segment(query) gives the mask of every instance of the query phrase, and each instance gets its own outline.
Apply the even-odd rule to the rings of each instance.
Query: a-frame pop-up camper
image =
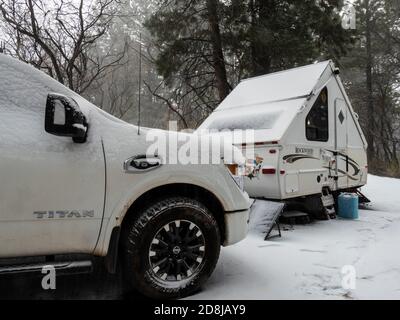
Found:
[[[352,107],[339,76],[339,71],[331,60],[324,62],[258,77],[242,81],[200,127],[200,129],[222,130],[255,129],[255,155],[262,159],[260,174],[256,177],[245,180],[245,188],[250,196],[278,200],[313,197],[325,194],[335,195],[342,190],[353,190],[367,183],[367,143],[358,122],[358,117]],[[237,145],[243,148],[249,147],[246,141],[236,141]],[[332,202],[325,197],[325,202]]]

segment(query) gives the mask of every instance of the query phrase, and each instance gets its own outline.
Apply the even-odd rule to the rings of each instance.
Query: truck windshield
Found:
[[[214,130],[231,130],[229,131],[238,130],[245,130],[252,129],[256,130],[265,129],[272,129],[282,112],[281,111],[277,112],[257,113],[238,115],[234,115],[230,116],[228,115],[222,114],[215,119],[210,121],[210,123],[207,127],[207,129]]]

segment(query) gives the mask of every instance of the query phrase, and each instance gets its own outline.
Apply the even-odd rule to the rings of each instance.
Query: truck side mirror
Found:
[[[50,93],[47,98],[45,117],[45,131],[50,134],[61,136],[71,137],[75,143],[82,143],[86,142],[88,127],[86,119],[75,100],[69,97],[60,94]]]

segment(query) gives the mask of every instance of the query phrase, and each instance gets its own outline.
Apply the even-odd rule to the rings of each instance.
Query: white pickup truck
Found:
[[[91,257],[102,257],[108,272],[115,273],[119,262],[128,283],[144,295],[154,298],[179,298],[195,292],[210,276],[218,260],[221,245],[231,245],[243,239],[247,232],[249,212],[248,198],[223,162],[215,165],[198,165],[162,164],[158,154],[150,158],[146,153],[149,143],[145,140],[147,129],[141,129],[117,119],[106,113],[42,72],[24,63],[0,54],[0,274],[35,271],[46,265],[53,265],[57,271],[91,268]]]

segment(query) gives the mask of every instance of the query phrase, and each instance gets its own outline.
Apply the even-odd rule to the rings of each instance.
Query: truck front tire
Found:
[[[138,215],[136,219],[129,222],[123,240],[123,264],[125,277],[134,288],[147,297],[158,299],[173,299],[187,296],[199,290],[201,286],[209,277],[213,271],[219,258],[221,239],[217,222],[209,210],[199,201],[183,197],[171,197],[157,202],[147,207]]]

